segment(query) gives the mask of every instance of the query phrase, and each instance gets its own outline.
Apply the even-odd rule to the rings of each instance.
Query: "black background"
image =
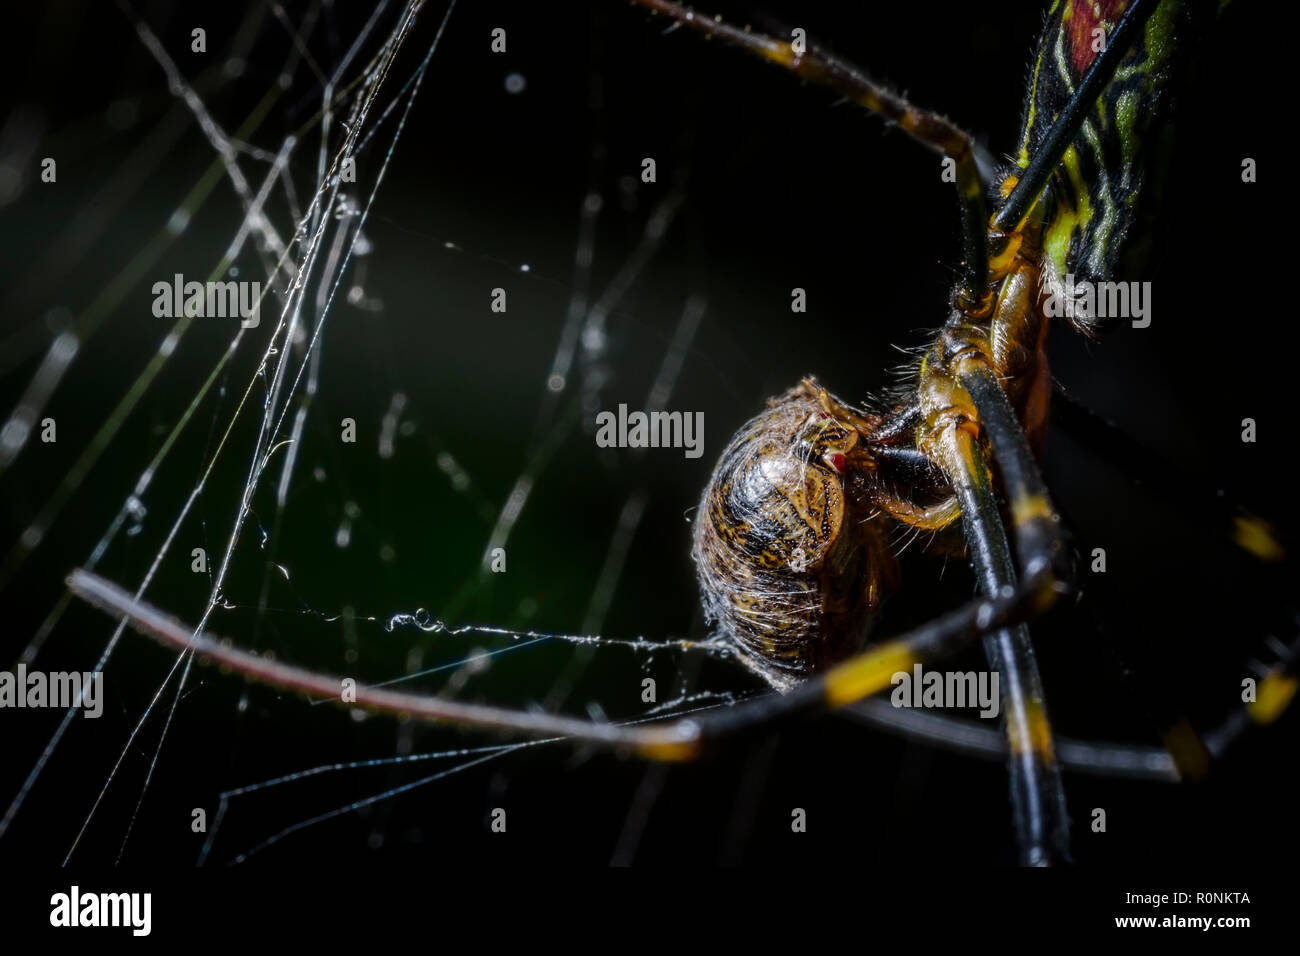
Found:
[[[465,3],[454,11],[365,229],[376,250],[358,266],[379,313],[336,304],[293,497],[270,551],[258,546],[275,521],[270,493],[260,493],[212,631],[334,673],[344,668],[340,608],[380,617],[423,606],[456,622],[577,632],[624,500],[643,486],[649,503],[602,631],[607,637],[704,637],[688,553],[690,512],[727,435],[772,396],[810,372],[850,400],[878,391],[942,316],[957,257],[955,204],[932,155],[858,110],[751,59],[618,3],[544,4]],[[1084,580],[1082,601],[1034,627],[1054,720],[1065,735],[1153,743],[1153,732],[1117,680],[1108,645],[1132,649],[1200,727],[1223,717],[1269,632],[1291,639],[1291,590],[1238,556],[1207,517],[1217,488],[1290,526],[1284,308],[1263,230],[1276,211],[1265,11],[1235,3],[1202,48],[1153,249],[1154,324],[1089,344],[1062,328],[1052,346],[1054,372],[1073,392],[1169,460],[1167,473],[1138,486],[1123,461],[1106,461],[1053,431],[1043,468],[1083,553],[1106,547],[1109,574]],[[884,737],[842,717],[825,717],[736,744],[701,766],[655,768],[557,743],[511,755],[289,836],[253,858],[266,864],[365,861],[450,865],[507,859],[536,863],[859,862],[878,873],[909,866],[965,867],[1014,862],[1004,768]],[[173,106],[162,75],[114,4],[63,4],[24,12],[6,38],[6,59],[23,67],[11,99],[46,118],[38,154],[59,157],[58,185],[31,184],[2,214],[6,336],[40,324],[52,305],[78,310],[144,246],[211,161],[212,151],[188,123],[81,256],[48,274],[33,267],[75,215],[103,207],[103,184]],[[704,458],[599,451],[583,428],[563,440],[509,545],[509,573],[470,589],[492,519],[527,460],[543,386],[570,294],[579,205],[591,183],[604,195],[591,284],[602,290],[634,249],[647,214],[682,175],[685,200],[663,245],[611,315],[610,378],[601,407],[641,406],[688,294],[710,304],[668,407],[706,413]],[[494,743],[490,736],[361,721],[203,669],[190,676],[123,858],[147,867],[189,867],[203,839],[189,830],[191,808],[214,810],[218,792],[320,764]],[[1040,4],[772,4],[718,10],[776,33],[792,26],[964,125],[998,154],[1013,147]],[[1294,839],[1294,716],[1244,741],[1204,784],[1177,787],[1067,776],[1076,858],[1084,864],[1202,863],[1235,871],[1271,860]],[[57,446],[29,445],[3,482],[7,548],[158,346],[147,286],[178,271],[205,275],[239,225],[238,207],[223,181],[191,225],[85,347],[49,408],[60,428]],[[0,663],[14,661],[228,342],[228,328],[198,325],[43,543],[4,591]],[[128,632],[107,671],[108,711],[99,722],[77,720],[0,846],[8,859],[59,863],[174,656]],[[241,75],[201,87],[218,122],[233,131],[278,77],[291,45],[288,33],[261,4],[139,8],[189,78],[211,64],[189,52],[189,29],[206,27],[210,62],[219,64],[239,27],[262,18]],[[153,485],[140,534],[116,542],[100,573],[134,587],[190,491],[257,362],[246,348],[219,399],[205,402]],[[431,763],[339,773],[234,799],[212,853],[219,864],[294,823],[443,768]],[[148,598],[191,623],[202,613],[208,583],[187,571],[191,546],[219,553],[233,517],[252,439],[247,412]],[[601,650],[565,706],[578,715],[594,700],[610,718],[636,715],[641,676],[695,689],[759,689],[723,660],[660,653],[648,667],[624,650]],[[95,867],[115,860],[166,717],[159,711],[131,747],[72,860]],[[553,641],[505,656],[466,695],[516,707],[542,699],[574,651]],[[882,633],[955,605],[972,587],[965,568],[913,553],[903,568],[908,589],[887,607]],[[363,624],[360,673],[376,681],[402,672],[414,645],[426,666],[459,656],[467,646]],[[46,669],[89,668],[112,631],[108,618],[74,604],[38,659]],[[6,804],[54,731],[56,714],[4,713],[0,796]],[[302,64],[253,141],[270,152],[316,111],[321,89]],[[327,73],[369,11],[342,3],[306,43]],[[389,462],[374,455],[374,438],[392,393],[401,390],[417,428]],[[386,105],[429,47],[442,9],[423,12],[380,102]],[[6,353],[0,396],[12,408],[45,347]],[[300,196],[314,182],[317,140],[309,133],[292,166]],[[439,450],[453,453],[475,482],[458,494],[435,464]],[[291,583],[273,577],[267,615],[253,612],[268,560],[289,568]],[[389,120],[360,163],[367,191],[392,132]],[[1205,512],[1171,504],[1169,485],[1208,488]],[[346,501],[362,509],[349,549],[333,547]],[[337,420],[355,416],[364,436],[354,449],[338,444]],[[109,105],[128,99],[139,117],[124,130],[107,122]],[[506,316],[487,311],[488,290],[503,285],[512,296]],[[790,316],[792,287],[809,290],[809,314]],[[507,807],[508,834],[489,833],[487,813]],[[1242,157],[1258,159],[1261,183],[1240,182]],[[657,184],[636,180],[643,156],[657,158]],[[790,833],[791,807],[808,810],[808,833]],[[508,53],[488,52],[494,26],[507,28]],[[1241,419],[1257,419],[1259,443],[1240,442]],[[1086,826],[1094,807],[1107,809],[1107,833]],[[528,81],[521,95],[503,89],[512,71]],[[255,184],[265,167],[243,161]]]

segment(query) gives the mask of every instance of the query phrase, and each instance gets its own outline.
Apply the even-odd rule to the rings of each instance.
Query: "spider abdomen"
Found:
[[[706,617],[733,642],[742,660],[777,688],[782,690],[860,647],[893,560],[882,544],[860,491],[859,475],[870,463],[859,443],[865,421],[838,403],[809,379],[742,426],[726,447],[703,494],[697,518],[693,551]]]

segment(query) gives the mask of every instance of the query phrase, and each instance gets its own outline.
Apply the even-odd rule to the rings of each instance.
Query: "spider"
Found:
[[[1003,676],[1003,741],[929,716],[895,718],[916,734],[938,735],[1009,754],[1013,815],[1023,862],[1038,865],[1069,860],[1069,837],[1059,764],[1098,768],[1154,766],[1162,773],[1196,774],[1207,747],[1180,727],[1170,733],[1168,763],[1156,751],[1055,741],[1026,623],[1071,590],[1070,549],[1033,455],[1047,421],[1046,296],[1070,273],[1092,282],[1107,277],[1127,228],[1126,205],[1140,192],[1140,176],[1106,181],[1083,145],[1099,117],[1129,123],[1139,137],[1167,104],[1162,82],[1184,14],[1173,0],[1053,6],[1033,73],[1035,82],[1017,159],[993,184],[984,183],[972,139],[937,114],[921,109],[834,57],[729,25],[663,0],[638,1],[678,23],[734,44],[865,106],[950,160],[962,214],[963,264],[947,317],[917,369],[917,384],[906,397],[878,415],[853,407],[810,382],[782,397],[755,427],[765,436],[778,424],[788,433],[772,449],[796,461],[786,480],[798,494],[820,494],[826,508],[930,532],[960,526],[983,596],[907,633],[863,647],[865,628],[890,580],[888,547],[869,520],[857,521],[863,540],[848,541],[832,521],[793,567],[791,551],[774,555],[775,586],[805,593],[798,577],[827,568],[819,547],[838,545],[846,566],[834,584],[852,598],[841,610],[822,592],[812,621],[779,620],[771,634],[747,625],[733,612],[753,605],[754,585],[736,581],[750,556],[742,546],[711,568],[719,537],[732,536],[736,518],[723,512],[699,522],[696,550],[708,610],[751,665],[780,692],[709,715],[629,727],[522,712],[376,688],[358,688],[354,704],[371,710],[603,744],[655,760],[694,760],[713,742],[805,711],[848,706],[891,687],[894,675],[982,640],[992,668]],[[186,627],[94,575],[75,571],[68,584],[79,595],[130,620],[151,636],[273,685],[337,698],[338,679],[258,657]],[[705,515],[729,474],[766,453],[741,450],[705,491]],[[1285,703],[1285,667],[1273,673],[1278,690],[1256,709],[1269,718]],[[1074,318],[1086,332],[1100,332],[1104,323],[1087,313]],[[1101,29],[1105,44],[1093,51],[1091,28]],[[990,184],[996,198],[991,216],[984,197]],[[1055,73],[1064,54],[1068,82]]]

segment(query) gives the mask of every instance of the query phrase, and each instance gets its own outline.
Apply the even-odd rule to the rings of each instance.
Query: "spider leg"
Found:
[[[1092,741],[1058,741],[1055,751],[1060,764],[1067,769],[1097,774],[1177,781],[1203,778],[1211,761],[1221,756],[1247,729],[1276,721],[1300,691],[1296,670],[1300,655],[1300,638],[1288,646],[1277,641],[1278,661],[1261,674],[1257,699],[1232,710],[1221,723],[1199,735],[1175,710],[1156,716],[1163,747],[1139,747]],[[1017,419],[990,367],[976,362],[956,379],[969,395],[992,448],[1008,497],[1021,564],[1040,572],[1043,566],[1052,567],[1051,581],[1071,582],[1072,570],[1053,506]],[[990,757],[1007,754],[1008,746],[987,729],[941,716],[908,712],[884,713],[885,707],[866,701],[855,712],[872,723],[909,735],[939,741],[952,748]],[[1135,459],[1148,469],[1150,477],[1167,476],[1171,468],[1128,436],[1074,402],[1070,405],[1069,431],[1112,450],[1120,448],[1126,461]],[[1231,523],[1224,521],[1236,542],[1264,562],[1277,562],[1285,552],[1271,528],[1248,512],[1233,507]],[[1261,530],[1252,535],[1242,530],[1243,524]]]
[[[1181,468],[1078,400],[1058,383],[1053,383],[1051,422],[1105,459],[1122,465],[1138,482],[1160,490],[1160,494],[1175,501],[1261,562],[1276,564],[1287,560],[1287,537],[1229,490],[1227,495],[1216,491],[1220,477],[1212,484],[1198,470]],[[1180,474],[1180,481],[1168,481],[1168,475]]]
[[[1055,753],[1062,769],[1089,774],[1175,782],[1203,777],[1211,760],[1219,757],[1251,727],[1271,724],[1281,716],[1300,691],[1296,671],[1300,658],[1299,637],[1289,645],[1276,642],[1278,660],[1260,675],[1256,699],[1232,710],[1220,724],[1198,735],[1176,711],[1155,715],[1164,746],[1144,747],[1097,741],[1056,740]],[[1072,574],[1047,495],[1047,490],[1004,393],[985,365],[958,379],[971,396],[994,450],[1013,449],[1013,454],[996,456],[1010,500],[1019,554],[1036,554],[1055,567],[1055,577],[1068,582]],[[895,708],[880,700],[863,700],[849,711],[872,725],[964,753],[991,759],[1005,758],[1009,751],[1007,739],[999,732],[972,722],[937,714]],[[1167,488],[1172,465],[1126,434],[1056,388],[1060,422],[1070,434],[1129,464],[1136,464],[1150,485]],[[1286,552],[1276,532],[1259,518],[1203,489],[1188,491],[1177,484],[1168,493],[1184,501],[1190,510],[1204,511],[1212,506],[1223,511],[1223,532],[1264,563],[1278,562]],[[1150,686],[1144,685],[1143,698],[1150,696]]]
[[[634,0],[642,6],[710,37],[714,36],[787,69],[805,81],[828,87],[899,127],[918,142],[953,160],[959,202],[961,207],[964,264],[957,302],[970,314],[986,314],[992,303],[988,274],[989,258],[986,231],[989,222],[973,137],[939,114],[916,106],[902,96],[870,79],[863,71],[823,51],[811,49],[796,55],[791,43],[735,26],[719,18],[704,16],[672,0]]]
[[[1252,726],[1264,726],[1274,723],[1285,713],[1300,691],[1300,675],[1296,672],[1300,661],[1300,636],[1287,645],[1280,641],[1270,641],[1278,655],[1278,660],[1263,671],[1259,678],[1255,699],[1236,709],[1217,727],[1203,734],[1202,738],[1212,757],[1219,757]]]
[[[987,760],[1005,760],[1009,752],[1008,742],[1002,731],[976,721],[923,710],[897,708],[882,698],[868,698],[846,709],[847,714],[873,727],[910,739],[921,740],[939,748]],[[1055,741],[1056,758],[1062,770],[1089,775],[1175,783],[1182,779],[1173,758],[1164,747],[1133,745],[1105,741],[1077,740],[1059,737]]]
[[[1008,741],[1013,814],[1023,861],[1032,866],[1068,861],[1068,823],[1063,792],[1040,677],[1027,627],[1022,624],[997,631],[984,639],[990,666],[1000,674],[1003,701],[1004,733]],[[988,596],[1015,589],[1016,572],[982,453],[975,437],[964,427],[948,427],[939,436],[940,453],[961,505],[963,525],[980,589]],[[1019,550],[1025,580],[1035,580],[1034,599],[1042,610],[1054,600],[1060,586],[1048,548],[1060,542],[1040,538],[1026,511],[1017,512],[1013,503],[1017,537],[1037,544],[1036,550]],[[998,449],[998,461],[1015,455]],[[1046,497],[1036,499],[1047,505]]]
[[[1052,422],[1107,460],[1122,463],[1135,479],[1177,503],[1211,531],[1240,548],[1258,562],[1257,575],[1281,593],[1289,586],[1288,539],[1242,503],[1236,495],[1219,493],[1200,471],[1178,466],[1069,395],[1059,384],[1054,385]],[[1184,780],[1206,775],[1213,759],[1220,757],[1236,739],[1252,726],[1270,723],[1279,718],[1296,694],[1295,664],[1300,648],[1299,638],[1288,645],[1280,641],[1271,642],[1279,660],[1260,674],[1258,700],[1234,709],[1220,725],[1198,734],[1162,687],[1153,663],[1129,646],[1111,646],[1136,701],[1163,738]],[[1281,628],[1294,627],[1294,618],[1287,614]],[[1177,482],[1168,480],[1173,473],[1181,476]]]
[[[871,726],[906,738],[926,742],[938,748],[978,758],[991,760],[1006,759],[1009,744],[1002,732],[975,721],[922,710],[897,708],[880,697],[865,699],[844,709],[846,714]],[[1056,755],[1062,770],[1086,775],[1174,783],[1188,779],[1166,746],[1147,746],[1095,740],[1056,738]],[[1279,719],[1296,696],[1300,685],[1295,668],[1300,659],[1300,637],[1288,645],[1281,645],[1278,661],[1263,671],[1256,699],[1232,710],[1222,722],[1201,735],[1210,757],[1218,759],[1251,727],[1267,725]]]
[[[1064,584],[1063,590],[1073,586],[1073,571],[1056,512],[1018,419],[993,371],[986,363],[968,363],[957,376],[957,382],[970,396],[982,427],[987,435],[1008,498],[1017,550],[1029,573],[1034,572],[1040,563],[1050,565],[1055,580]]]
[[[1014,295],[1000,306],[991,324],[955,308],[931,351],[922,359],[917,390],[921,422],[915,434],[917,448],[942,468],[959,502],[964,533],[979,589],[986,597],[1015,590],[1030,587],[1036,612],[1046,610],[1069,587],[1070,571],[1056,516],[1018,419],[991,367],[996,356],[1007,351],[997,343],[1024,337],[1041,345],[1041,335],[1034,333],[1038,313],[1022,308],[1019,297]],[[1064,799],[1040,677],[1027,627],[1001,629],[984,638],[986,658],[1001,678],[1003,730],[1008,742],[1013,819],[1024,864],[1045,865],[1068,860],[1068,826]],[[986,435],[1008,492],[1020,568],[1014,562],[980,442]]]
[[[1119,63],[1142,31],[1145,22],[1158,5],[1158,0],[1135,0],[1123,15],[1105,47],[1093,61],[1064,108],[1056,118],[1046,138],[1018,179],[994,220],[993,227],[1005,233],[1019,229],[1038,198],[1107,82],[1111,80]]]
[[[357,686],[350,706],[433,722],[455,723],[537,736],[560,736],[630,751],[648,759],[675,761],[697,758],[706,743],[796,714],[843,707],[893,686],[893,675],[910,670],[914,664],[948,656],[988,632],[1019,622],[1033,612],[1043,580],[1028,574],[1019,587],[990,598],[975,600],[893,639],[881,643],[804,682],[785,695],[769,695],[693,718],[672,718],[635,725],[620,725],[469,703],[377,687]],[[181,652],[190,652],[253,680],[290,691],[342,702],[342,679],[265,657],[235,646],[207,632],[195,630],[93,573],[77,568],[67,578],[68,589],[92,605],[126,619],[137,631]]]

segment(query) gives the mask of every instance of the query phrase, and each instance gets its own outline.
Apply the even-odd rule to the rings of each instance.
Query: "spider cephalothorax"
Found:
[[[706,614],[736,646],[743,661],[778,689],[787,689],[798,680],[859,648],[880,600],[895,577],[893,557],[883,538],[869,489],[875,463],[865,441],[875,422],[840,402],[808,378],[743,426],[726,447],[703,495],[697,518],[693,552]]]

